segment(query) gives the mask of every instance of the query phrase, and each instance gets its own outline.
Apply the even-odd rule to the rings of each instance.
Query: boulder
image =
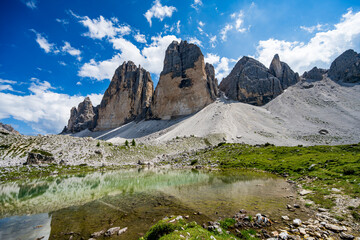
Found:
[[[148,117],[150,119],[169,119],[194,113],[200,110],[215,100],[218,94],[217,85],[213,67],[209,64],[205,66],[204,57],[199,47],[193,44],[188,43],[185,41],[178,42],[174,41],[169,46],[166,51],[163,70],[160,75],[160,79],[155,91],[151,108]]]
[[[340,81],[348,83],[355,83],[360,82],[360,54],[351,49],[349,49],[343,53],[333,61],[331,65],[329,70],[328,75],[332,80],[336,81]]]
[[[96,120],[96,126],[95,130],[104,130],[118,127],[133,120],[141,120],[145,117],[152,100],[154,87],[151,78],[150,73],[139,66],[138,68],[133,62],[129,61],[123,63],[121,66],[117,68],[109,86],[105,92],[100,105],[98,108],[98,116]]]
[[[302,77],[307,80],[314,80],[318,81],[323,79],[323,75],[327,73],[328,71],[328,70],[315,67],[308,72],[304,72],[303,76]]]
[[[33,152],[29,152],[28,155],[26,162],[25,161],[24,165],[43,164],[47,164],[52,163],[56,160],[55,159],[51,154],[44,154]]]
[[[86,97],[83,102],[80,103],[77,108],[73,107],[70,112],[70,117],[68,121],[68,125],[66,126],[62,132],[63,133],[72,133],[79,132],[86,129],[91,129],[93,128],[95,123],[94,121],[94,117],[95,117],[97,113],[97,109],[93,106],[89,97]]]
[[[256,105],[263,105],[282,93],[282,88],[281,81],[270,72],[263,64],[256,60],[252,58],[245,56],[239,60],[229,75],[220,82],[219,89],[225,93],[228,98],[234,100],[251,104]]]
[[[300,81],[300,79],[299,74],[294,72],[286,63],[280,61],[279,55],[277,53],[273,58],[272,62],[271,62],[269,70],[271,74],[278,78],[280,80],[283,91],[284,90],[290,86],[295,84]]]

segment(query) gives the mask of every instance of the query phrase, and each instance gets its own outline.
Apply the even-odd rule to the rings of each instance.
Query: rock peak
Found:
[[[199,47],[186,41],[179,42],[174,41],[167,47],[164,63],[163,71],[161,72],[159,82],[156,88],[149,118],[160,119],[169,119],[175,117],[191,114],[200,110],[215,100],[218,94],[216,81],[213,67],[205,64],[203,55]]]
[[[360,54],[351,49],[349,49],[336,58],[332,63],[329,70],[328,75],[332,80],[337,81],[341,81],[345,82],[352,83],[360,82]]]
[[[73,133],[81,131],[87,129],[93,129],[94,125],[94,119],[97,112],[97,109],[93,107],[92,103],[89,97],[87,96],[84,100],[83,102],[79,103],[78,107],[73,107],[70,112],[70,117],[68,121],[68,124],[64,129],[62,133]]]
[[[118,127],[128,122],[145,118],[148,109],[151,103],[154,89],[152,80],[149,72],[139,66],[138,68],[133,61],[127,61],[117,68],[108,88],[105,92],[98,110],[99,112],[96,122],[96,126],[95,130],[104,130]]]
[[[284,90],[290,86],[295,84],[300,81],[300,79],[299,74],[294,72],[285,62],[281,62],[278,54],[275,54],[269,68],[270,73],[279,79],[281,83],[282,89]]]

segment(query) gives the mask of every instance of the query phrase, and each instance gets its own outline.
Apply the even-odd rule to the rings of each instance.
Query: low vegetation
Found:
[[[178,219],[174,217],[166,220],[161,220],[151,227],[145,235],[139,240],[168,240],[187,239],[191,240],[200,239],[215,239],[219,240],[232,239],[240,239],[235,236],[231,234],[226,233],[226,231],[222,231],[222,233],[212,232],[202,227],[195,222],[191,222],[189,223],[182,219]]]

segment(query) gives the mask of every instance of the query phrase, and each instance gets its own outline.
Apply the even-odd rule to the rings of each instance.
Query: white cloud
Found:
[[[78,86],[82,85],[83,84],[79,81],[75,84]]]
[[[56,22],[61,23],[63,25],[68,25],[69,23],[69,21],[65,19],[61,19],[57,18],[56,19],[55,18]]]
[[[238,32],[243,33],[246,31],[246,30],[247,29],[242,27],[244,20],[244,16],[243,11],[240,11],[239,13],[235,15],[235,28]]]
[[[221,39],[224,41],[228,40],[227,39],[227,34],[232,28],[233,30],[233,26],[229,24],[228,24],[220,31]]]
[[[209,41],[210,43],[212,48],[214,48],[216,45],[217,40],[217,36],[211,36],[209,37]]]
[[[199,21],[199,25],[200,27],[204,27],[205,25],[205,23],[201,21]]]
[[[89,29],[87,30],[90,30],[82,35],[87,36],[93,39],[102,39],[106,37],[111,38],[115,37],[119,35],[122,36],[127,35],[131,33],[131,28],[127,25],[120,25],[117,18],[105,19],[101,14],[99,18],[91,19],[87,16],[82,17],[78,15],[77,15],[70,10],[69,13],[78,19],[80,19],[79,22],[85,27]]]
[[[134,34],[134,38],[137,42],[142,43],[147,43],[146,38],[147,37],[143,34],[140,34],[138,31],[138,34],[137,32],[135,36]]]
[[[176,24],[176,31],[179,35],[180,33],[180,29],[181,25],[180,24],[180,20],[178,20]]]
[[[76,106],[84,99],[84,96],[72,96],[51,91],[53,88],[50,83],[37,81],[36,83],[32,83],[29,89],[31,94],[23,96],[7,93],[0,93],[0,97],[2,104],[0,104],[0,119],[12,117],[15,119],[25,122],[32,126],[32,128],[37,130],[42,133],[59,133],[67,123],[70,113],[71,107]],[[93,104],[96,105],[100,103],[103,94],[91,94],[89,96]]]
[[[324,25],[320,24],[317,24],[317,25],[309,27],[301,26],[300,25],[300,29],[301,29],[310,33],[313,33],[316,29],[316,31],[320,31],[323,30]]]
[[[66,62],[60,61],[58,63],[63,66],[66,66],[68,64],[64,63]]]
[[[175,7],[171,6],[163,6],[160,1],[161,0],[155,0],[152,6],[144,15],[148,22],[149,22],[150,26],[152,26],[152,18],[158,18],[161,22],[166,17],[172,17],[173,12],[177,10]]]
[[[282,61],[286,62],[296,71],[301,72],[308,70],[317,65],[319,67],[328,67],[332,60],[347,49],[354,48],[355,44],[358,44],[360,39],[360,12],[355,13],[354,14],[350,8],[347,13],[343,15],[339,23],[335,24],[332,30],[324,31],[316,33],[315,36],[305,43],[296,41],[292,42],[283,40],[271,39],[260,41],[257,47],[257,52],[258,60],[267,65],[269,65],[275,53],[278,53]]]
[[[195,37],[191,37],[186,40],[190,43],[192,43],[202,47],[202,42],[198,39]]]
[[[18,83],[16,81],[3,79],[0,78],[0,83],[14,84]]]
[[[78,75],[82,77],[89,77],[100,81],[106,79],[111,79],[114,73],[115,69],[125,61],[131,60],[136,64],[141,65],[147,70],[152,73],[156,74],[160,74],[162,70],[166,50],[170,43],[175,40],[181,41],[173,35],[162,36],[152,37],[151,40],[152,40],[151,44],[145,47],[141,50],[129,41],[123,38],[119,38],[111,39],[110,41],[113,45],[114,49],[121,51],[110,59],[98,62],[93,59],[90,60],[90,62],[84,64],[79,70]]]
[[[202,0],[194,0],[194,1],[191,5],[191,7],[197,10],[199,9],[199,7],[203,5]]]
[[[25,2],[26,6],[30,8],[31,9],[36,9],[37,7],[37,1],[35,0],[30,0]]]
[[[36,35],[36,41],[43,50],[47,53],[53,52],[57,53],[57,49],[55,48],[55,44],[51,43],[49,43],[47,39],[39,33],[32,29],[31,29]]]
[[[69,42],[65,42],[64,46],[62,47],[62,51],[67,53],[73,56],[76,56],[78,61],[82,61],[81,60],[80,54],[81,56],[81,51],[71,46]]]
[[[232,59],[224,57],[222,57],[220,58],[217,54],[213,54],[209,53],[205,56],[205,62],[209,63],[213,65],[215,69],[216,78],[218,79],[219,83],[223,80],[222,79],[226,77],[231,71],[233,67],[237,61],[236,59]]]

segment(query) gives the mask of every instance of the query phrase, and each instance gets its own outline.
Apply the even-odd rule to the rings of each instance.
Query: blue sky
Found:
[[[347,49],[352,48],[356,51],[360,52],[360,1],[315,1],[311,0],[293,1],[244,1],[228,0],[224,1],[210,0],[157,0],[153,1],[135,0],[124,1],[114,0],[99,1],[93,0],[82,1],[78,0],[49,1],[41,0],[1,0],[0,8],[0,122],[11,124],[23,134],[58,133],[67,123],[70,109],[89,95],[95,105],[99,103],[117,66],[124,61],[131,60],[147,69],[152,74],[153,82],[157,84],[166,48],[173,40],[186,40],[198,44],[201,48],[206,60],[214,65],[219,81],[228,74],[238,59],[245,55],[254,57],[268,66],[274,54],[278,53],[280,58],[301,74],[315,66],[328,68],[333,59]]]

